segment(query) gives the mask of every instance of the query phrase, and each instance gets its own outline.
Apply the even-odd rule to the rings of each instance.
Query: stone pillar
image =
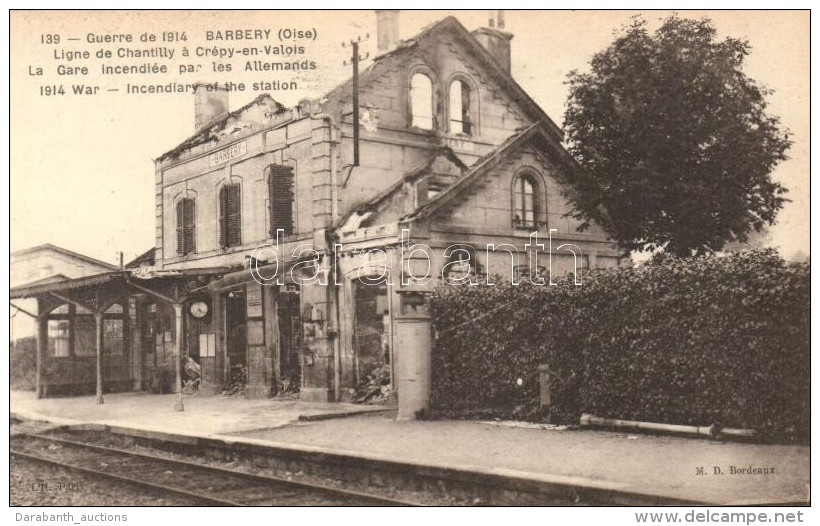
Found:
[[[174,348],[175,370],[175,382],[177,395],[177,399],[174,408],[175,411],[184,411],[181,375],[181,358],[183,331],[183,304],[174,302],[173,307],[175,315],[175,337]]]
[[[45,397],[45,384],[43,381],[43,364],[47,349],[47,315],[39,315],[36,320],[36,380],[35,389],[37,398],[41,398]],[[41,304],[38,307],[38,312],[44,311]]]
[[[398,390],[398,410],[397,419],[401,420],[414,419],[418,411],[425,410],[429,407],[431,384],[432,325],[426,298],[423,293],[399,290],[399,311],[396,315],[394,340],[395,348],[394,356],[395,362],[396,385]]]
[[[104,315],[103,312],[95,312],[94,314],[96,325],[96,400],[97,404],[104,404],[103,391],[103,386],[102,367],[104,335],[103,328]]]
[[[312,221],[315,229],[320,229],[329,226],[332,222],[332,218],[334,191],[331,186],[333,182],[333,158],[335,154],[330,125],[323,119],[311,119],[311,136],[312,160],[309,167],[312,203]],[[322,246],[324,241],[315,245]]]
[[[302,341],[303,350],[309,353],[305,358],[305,363],[302,367],[302,385],[300,391],[300,400],[314,402],[329,402],[334,401],[334,388],[333,384],[334,370],[334,358],[332,340],[328,338],[326,331],[328,315],[327,291],[325,286],[318,284],[300,286],[300,298],[302,317],[301,321],[303,330]]]

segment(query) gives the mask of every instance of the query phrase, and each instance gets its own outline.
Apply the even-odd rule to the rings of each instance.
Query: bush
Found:
[[[14,390],[27,390],[31,391],[35,390],[36,378],[36,341],[34,337],[27,337],[18,339],[10,345],[10,388]]]
[[[705,426],[715,421],[727,427],[754,428],[766,435],[807,441],[809,434],[810,273],[809,264],[787,264],[770,250],[749,253],[682,259],[668,258],[638,267],[591,272],[580,287],[562,279],[558,286],[506,285],[440,288],[432,301],[436,338],[433,354],[432,411],[450,414],[492,414],[538,420],[547,417],[538,408],[538,364],[548,364],[552,375],[552,420],[575,423],[583,411],[606,417]]]

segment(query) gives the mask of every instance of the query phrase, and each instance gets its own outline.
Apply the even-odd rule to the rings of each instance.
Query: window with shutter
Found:
[[[293,192],[294,176],[292,166],[272,165],[267,168],[267,175],[269,195],[270,223],[270,236],[275,238],[277,229],[282,229],[284,235],[290,235],[294,233],[293,204],[294,197]]]
[[[185,199],[184,211],[183,215],[184,219],[183,223],[184,237],[184,250],[185,254],[195,253],[196,249],[195,211],[195,199]]]
[[[239,184],[224,185],[220,190],[220,244],[222,248],[232,247],[241,245],[241,196]]]
[[[195,199],[185,198],[177,202],[176,209],[177,254],[182,256],[196,252],[195,233]]]
[[[184,199],[177,202],[176,207],[176,254],[181,256],[185,254],[184,249],[184,216],[183,212],[184,208]]]

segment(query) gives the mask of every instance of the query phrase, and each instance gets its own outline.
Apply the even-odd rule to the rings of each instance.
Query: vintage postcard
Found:
[[[721,506],[746,505],[744,522],[802,522],[810,510],[758,507],[765,505],[809,505],[810,11],[544,11],[492,10],[76,11],[16,10],[10,12],[10,500],[17,522],[148,520],[129,506],[683,506],[667,517],[623,510],[623,522],[715,522],[735,520]],[[77,513],[72,506],[105,506],[97,515]]]

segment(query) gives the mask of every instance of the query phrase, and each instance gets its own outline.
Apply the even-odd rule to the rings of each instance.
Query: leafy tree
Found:
[[[710,19],[692,20],[671,16],[651,35],[642,19],[636,16],[609,47],[593,56],[589,73],[573,71],[568,75],[569,95],[564,125],[569,150],[580,165],[567,196],[572,204],[571,216],[582,220],[582,228],[598,222],[627,252],[660,249],[680,255],[711,252],[731,241],[746,241],[751,232],[758,232],[773,221],[785,202],[786,189],[771,178],[772,169],[784,159],[791,143],[787,130],[781,130],[778,118],[766,115],[766,96],[772,93],[742,73],[742,66],[751,49],[748,41],[732,38],[719,41]]]

